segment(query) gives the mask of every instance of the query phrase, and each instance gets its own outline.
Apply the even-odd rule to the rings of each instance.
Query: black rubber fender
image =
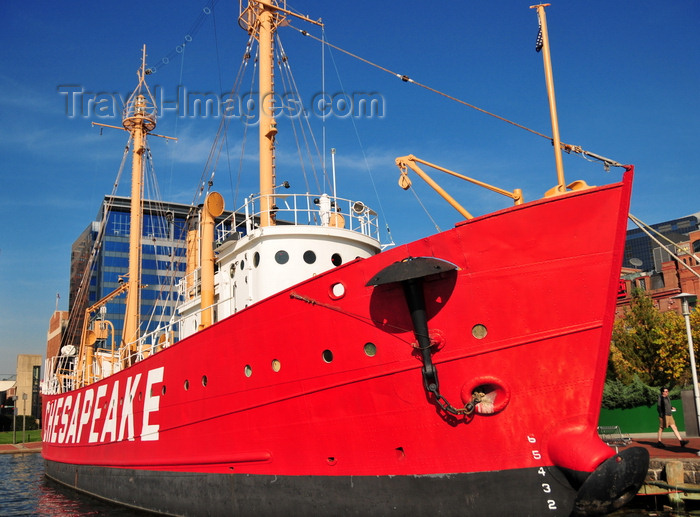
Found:
[[[583,483],[577,493],[572,516],[577,517],[603,515],[614,511],[629,502],[637,493],[645,479],[648,472],[649,454],[647,450],[641,447],[628,447],[606,460],[597,467]]]

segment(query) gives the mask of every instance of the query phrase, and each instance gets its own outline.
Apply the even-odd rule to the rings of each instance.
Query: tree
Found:
[[[643,290],[635,289],[631,294],[630,306],[622,318],[615,322],[613,332],[608,372],[608,380],[618,379],[625,384],[631,384],[636,376],[644,383],[651,386],[678,385],[687,385],[690,381],[689,360],[684,319],[673,311],[661,313],[655,306],[651,298]],[[695,326],[700,323],[700,317],[694,312]]]

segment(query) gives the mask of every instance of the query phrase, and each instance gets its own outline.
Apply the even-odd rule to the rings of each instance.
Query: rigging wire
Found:
[[[291,106],[288,111],[297,146],[300,164],[306,185],[306,192],[310,191],[309,184],[299,141],[299,136],[297,132],[296,122],[298,121],[299,125],[299,133],[301,133],[309,162],[318,191],[322,191],[319,181],[313,156],[310,145],[309,138],[319,160],[322,161],[322,154],[319,148],[310,125],[309,119],[303,111],[296,114],[291,112]],[[285,86],[295,95],[297,100],[301,98],[297,84],[292,72],[287,56],[282,46],[282,43],[278,35],[276,48],[280,54],[278,60],[283,86]],[[325,175],[324,182],[328,179],[325,169],[321,171]],[[305,123],[308,130],[308,135],[304,128]]]
[[[700,278],[700,273],[696,272],[693,268],[680,259],[681,258],[668,247],[671,246],[675,249],[678,249],[677,243],[673,242],[668,238],[630,213],[628,215],[629,219],[633,222],[649,237],[657,244],[666,250],[669,254],[672,257],[681,265],[697,277]],[[700,258],[696,254],[691,252],[692,253],[688,253],[695,261],[700,262]],[[661,239],[665,240],[669,244],[664,244],[652,234],[652,232],[658,235]]]
[[[228,152],[226,136],[229,124],[235,113],[229,114],[228,110],[236,106],[227,105],[224,109],[215,138],[204,166],[192,204],[193,207],[199,205],[198,200],[202,200],[213,186],[217,166],[223,149],[225,145]],[[251,56],[250,51],[252,47],[253,36],[251,36],[246,47],[234,84],[229,94],[231,102],[235,102],[236,94],[239,90],[249,61]],[[246,117],[243,113],[243,108],[241,105],[241,117]]]
[[[214,12],[214,8],[218,1],[219,0],[211,0],[204,5],[204,6],[187,33],[183,37],[182,42],[176,46],[167,54],[159,60],[157,65],[153,65],[147,69],[147,74],[152,74],[166,66],[174,59],[177,54],[182,54],[186,45],[192,42],[204,23],[205,19]]]
[[[309,37],[322,44],[334,49],[380,70],[390,74],[403,81],[420,87],[458,103],[519,128],[546,139],[553,143],[553,138],[545,134],[491,112],[427,85],[414,80],[406,75],[395,72],[389,69],[328,42],[325,38],[319,38],[305,30],[299,28],[289,23],[289,27],[300,33],[301,35]],[[615,161],[585,150],[580,146],[568,144],[561,142],[560,145],[562,150],[568,153],[577,153],[603,162],[605,169],[608,170],[610,166],[621,167],[625,166]]]
[[[170,169],[170,174],[168,187],[168,191],[172,193],[172,187],[174,170],[175,156],[174,148],[171,152]],[[182,85],[183,74],[184,68],[184,60],[185,56],[184,53],[185,47],[183,46],[182,56],[180,66],[179,76],[178,81],[178,85]],[[178,137],[179,121],[180,116],[176,116],[174,124],[174,137],[177,138]]]
[[[415,198],[420,205],[423,209],[435,228],[438,232],[439,232],[443,231],[441,229],[430,213],[424,205],[422,201],[418,195],[415,188],[411,188],[407,190],[410,190],[412,192]]]
[[[388,242],[384,247],[390,246],[394,244],[393,239],[384,208],[382,204],[378,189],[374,180],[374,176],[366,154],[364,146],[354,117],[349,117],[353,127],[354,132],[360,148],[365,166],[365,169],[368,173],[373,190],[379,206],[378,210],[384,223],[386,232],[388,237]],[[336,74],[336,78],[340,85],[341,91],[345,90],[332,50],[328,52]]]
[[[103,237],[106,230],[108,220],[111,212],[112,202],[116,194],[129,152],[132,142],[131,136],[129,136],[123,154],[122,158],[110,196],[106,200],[105,205],[100,222],[99,227],[91,248],[89,256],[69,313],[68,326],[65,333],[62,336],[60,347],[70,344],[79,344],[79,337],[81,330],[77,327],[84,322],[82,313],[88,306],[88,300],[90,285],[90,278],[97,264],[96,260],[101,249]]]

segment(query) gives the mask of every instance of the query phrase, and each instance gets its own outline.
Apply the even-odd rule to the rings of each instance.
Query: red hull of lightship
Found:
[[[74,488],[124,504],[168,514],[315,515],[413,513],[503,515],[559,515],[604,513],[632,497],[645,476],[648,457],[642,449],[629,448],[618,455],[598,438],[596,428],[606,370],[633,173],[629,169],[620,183],[573,192],[517,206],[458,224],[454,229],[348,263],[283,290],[103,380],[68,393],[44,396],[44,455],[49,476]],[[426,327],[410,314],[412,282],[425,301]],[[385,281],[371,280],[404,264],[418,264],[417,271]],[[419,271],[429,257],[454,266],[438,271]],[[431,346],[427,356],[418,344],[427,326]],[[454,414],[444,408],[468,406],[477,404],[473,411]],[[473,394],[485,392],[492,404],[478,403]],[[433,363],[436,375],[425,377],[426,361]],[[439,398],[428,388],[439,379]]]

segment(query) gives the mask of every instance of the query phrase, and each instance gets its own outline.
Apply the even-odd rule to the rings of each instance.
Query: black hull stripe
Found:
[[[535,468],[476,473],[422,476],[282,476],[151,471],[73,465],[46,461],[46,475],[57,482],[102,499],[131,507],[164,514],[196,516],[276,516],[305,515],[324,516],[353,515],[372,516],[395,515],[431,515],[537,516],[568,516],[572,510],[576,494],[558,468]]]

